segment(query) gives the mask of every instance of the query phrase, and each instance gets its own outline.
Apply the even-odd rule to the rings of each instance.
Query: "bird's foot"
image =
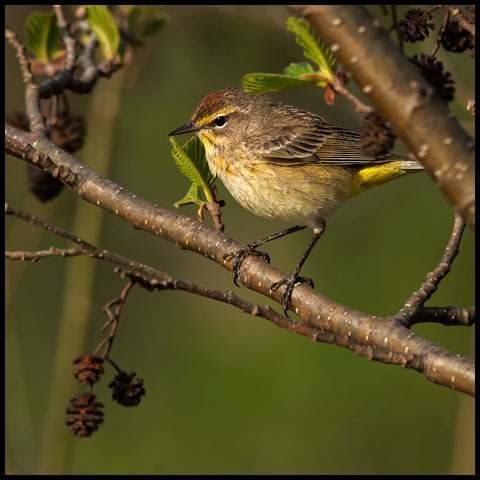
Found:
[[[247,257],[251,255],[263,257],[262,258],[270,264],[270,258],[267,253],[255,250],[255,244],[248,244],[246,247],[230,253],[228,253],[223,256],[224,260],[233,260],[232,270],[233,280],[236,286],[239,286],[237,282],[239,275],[239,270],[242,263]]]
[[[294,287],[299,283],[304,283],[314,289],[314,285],[312,279],[307,277],[299,277],[296,271],[287,277],[279,281],[272,284],[271,290],[278,290],[282,285],[286,285],[282,297],[282,303],[284,314],[288,317],[287,311],[291,302],[291,298]]]

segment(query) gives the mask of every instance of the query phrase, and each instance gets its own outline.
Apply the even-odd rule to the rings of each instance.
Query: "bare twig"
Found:
[[[15,208],[5,203],[5,214],[15,216],[38,227],[45,229],[80,246],[80,249],[72,249],[72,255],[74,250],[80,255],[84,255],[88,257],[101,259],[136,271],[155,278],[167,286],[172,280],[170,276],[149,266],[103,249],[97,248],[84,240],[68,232],[59,227],[43,221],[32,215]],[[18,255],[9,255],[8,259],[15,260],[22,260],[22,253],[29,260],[35,261],[36,256],[39,252],[22,252]],[[51,249],[41,254],[42,258],[55,255],[48,255]],[[61,255],[61,249],[56,249]]]
[[[465,223],[459,214],[455,214],[453,230],[443,255],[438,266],[432,272],[428,273],[426,281],[412,295],[395,317],[406,326],[410,326],[410,319],[416,315],[419,310],[437,289],[440,282],[450,270],[453,261],[458,254],[460,241],[465,227]]]
[[[215,202],[206,202],[205,205],[212,218],[214,225],[215,230],[218,231],[223,232],[224,230],[224,225],[221,221],[221,211],[220,206],[218,202],[214,201]]]
[[[102,340],[93,353],[94,356],[100,356],[104,360],[109,357],[110,350],[111,350],[118,326],[120,318],[121,311],[126,302],[129,293],[135,282],[130,281],[123,289],[119,298],[114,299],[108,302],[102,309],[107,315],[108,319],[100,330],[102,334],[109,326],[110,328],[107,336]],[[110,311],[114,306],[116,307],[114,312]],[[103,348],[103,354],[99,354]]]
[[[396,5],[391,5],[393,21],[393,25],[397,33],[398,40],[399,44],[399,47],[402,53],[404,53],[404,49],[403,42],[399,27],[398,20],[397,9]]]
[[[47,230],[59,236],[79,245],[86,251],[95,251],[96,249],[94,246],[87,242],[55,225],[47,223],[35,216],[13,207],[6,203],[5,204],[5,214],[14,216],[39,227]]]
[[[475,324],[475,308],[436,307],[423,307],[418,310],[417,314],[410,318],[408,324],[409,328],[414,324],[430,322],[439,323],[448,326],[471,326]]]
[[[34,262],[34,263],[43,258],[51,257],[56,256],[62,257],[85,256],[89,254],[89,251],[85,249],[75,248],[66,249],[60,248],[54,248],[53,245],[50,249],[30,252],[31,251],[5,251],[5,258],[11,260],[30,261]]]
[[[239,297],[229,290],[220,291],[201,286],[194,283],[180,280],[175,280],[166,288],[174,290],[179,290],[202,296],[235,306],[243,312],[263,318],[286,330],[308,337],[313,341],[335,345],[349,349],[354,353],[379,362],[399,365],[405,368],[410,368],[421,371],[423,367],[423,356],[395,352],[378,347],[374,347],[337,333],[323,331],[317,328],[295,322],[277,312],[268,306],[260,306]],[[124,271],[116,268],[116,273],[120,273],[122,277],[127,277],[149,291],[158,290],[165,290],[164,286],[139,276],[133,272]]]
[[[66,89],[78,94],[90,93],[99,77],[109,77],[123,65],[116,59],[102,62],[96,66],[93,65],[92,58],[96,37],[92,34],[90,41],[84,49],[79,58],[79,64],[83,66],[84,70],[80,78],[74,77],[73,70],[75,59],[75,41],[70,35],[60,6],[56,10],[57,22],[60,16],[62,35],[67,47],[66,69],[38,85],[35,84],[27,57],[25,48],[15,33],[6,28],[5,36],[9,42],[15,49],[23,77],[24,82],[27,86],[26,91],[26,104],[30,125],[30,131],[35,132],[42,131],[46,134],[47,130],[42,119],[41,113],[36,114],[35,110],[40,111],[39,104],[40,99],[46,99],[54,95],[58,95]]]
[[[25,96],[26,110],[29,123],[29,131],[42,135],[48,135],[49,131],[45,123],[45,120],[40,109],[40,101],[38,85],[35,83],[26,54],[26,49],[20,41],[15,33],[6,28],[5,31],[5,36],[9,42],[14,47],[17,56],[25,85]]]
[[[475,39],[475,24],[472,24],[468,22],[460,11],[458,7],[453,5],[448,5],[447,7],[450,12],[455,19],[457,19],[463,29],[467,30]]]
[[[31,72],[30,65],[27,59],[25,46],[20,42],[16,34],[12,31],[5,27],[5,37],[15,50],[16,54],[22,74],[23,78],[23,82],[26,84],[33,80],[33,76]]]
[[[435,56],[441,44],[444,33],[449,19],[450,13],[449,9],[446,9],[443,23],[441,27],[431,54],[432,57]]]
[[[65,70],[52,77],[39,85],[39,92],[40,98],[45,99],[53,95],[57,95],[65,90],[69,90],[77,94],[83,94],[90,93],[94,87],[99,77],[109,77],[119,69],[123,65],[115,60],[101,62],[95,67],[84,72],[81,78],[77,78],[69,71]]]
[[[334,76],[331,82],[331,84],[335,91],[336,92],[343,95],[351,101],[355,106],[356,111],[359,113],[370,113],[374,111],[374,109],[360,101],[352,92],[343,86],[340,80],[337,76]]]
[[[65,70],[72,72],[74,68],[75,64],[76,56],[76,43],[75,39],[71,36],[70,31],[70,26],[66,20],[63,12],[62,5],[53,5],[54,10],[57,18],[57,25],[61,31],[62,39],[65,44],[66,48],[66,55]]]

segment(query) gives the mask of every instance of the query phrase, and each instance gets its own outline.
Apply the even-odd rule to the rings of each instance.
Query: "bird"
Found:
[[[237,87],[228,87],[208,93],[198,104],[188,122],[170,132],[169,136],[193,132],[204,146],[208,165],[213,175],[219,178],[236,201],[252,213],[262,217],[281,220],[294,226],[250,243],[246,247],[224,255],[226,260],[232,260],[233,279],[236,285],[241,263],[249,255],[259,255],[269,260],[268,255],[255,249],[262,244],[308,227],[313,230],[313,236],[299,262],[291,274],[270,287],[274,291],[285,285],[282,295],[283,310],[287,316],[293,290],[298,283],[306,283],[313,287],[313,281],[298,274],[325,229],[327,219],[338,206],[348,199],[370,188],[423,169],[420,163],[392,153],[371,156],[363,151],[359,134],[338,126],[331,125],[319,115],[296,107],[277,102],[265,94],[252,95]]]

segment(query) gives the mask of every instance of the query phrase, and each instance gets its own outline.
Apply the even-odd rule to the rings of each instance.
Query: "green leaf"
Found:
[[[56,23],[56,17],[54,14],[50,14],[43,12],[34,12],[29,15],[27,22],[27,47],[35,56],[39,60],[46,63],[50,61],[52,54],[56,51],[58,43],[61,37],[61,33]]]
[[[284,75],[292,77],[296,77],[301,78],[301,75],[310,74],[314,74],[316,73],[311,64],[307,62],[302,62],[298,63],[292,63],[286,67],[283,71]]]
[[[305,85],[312,85],[324,87],[333,79],[333,68],[335,63],[335,59],[324,43],[318,36],[306,20],[290,17],[287,21],[287,28],[297,35],[296,42],[304,48],[304,53],[305,57],[317,63],[320,67],[317,72],[309,62],[292,63],[283,70],[283,74],[255,73],[245,75],[242,80],[242,86],[245,91],[253,94],[273,92],[284,89]]]
[[[307,20],[293,17],[287,19],[287,29],[297,34],[296,43],[304,48],[304,56],[318,64],[320,68],[319,73],[327,79],[327,82],[333,78],[333,69],[335,62],[335,58],[323,41],[312,28],[310,24]]]
[[[183,198],[175,203],[174,204],[175,207],[178,208],[183,205],[194,203],[200,206],[204,203],[200,195],[200,187],[197,183],[192,183],[189,190]]]
[[[119,32],[112,15],[106,7],[105,5],[84,5],[87,11],[87,20],[89,27],[96,36],[101,46],[104,55],[107,60],[112,60],[118,50],[120,39]]]
[[[297,77],[279,74],[259,73],[253,73],[251,74],[246,74],[242,79],[242,86],[244,90],[252,94],[267,93],[303,85],[317,85],[319,82],[318,78],[305,79]]]
[[[192,137],[183,147],[184,152],[188,155],[196,167],[200,175],[206,184],[209,188],[213,188],[215,181],[215,177],[210,171],[206,157],[206,153],[203,145],[201,141],[196,137]]]
[[[198,203],[194,200],[198,199],[198,190],[192,189],[193,186],[201,187],[205,195],[207,202],[212,202],[215,198],[212,190],[215,180],[215,178],[209,170],[204,148],[200,140],[196,136],[189,140],[183,147],[179,145],[173,137],[169,137],[171,143],[173,147],[171,152],[174,160],[181,173],[191,180],[193,184],[186,196],[181,202],[190,196],[194,199],[192,203]]]

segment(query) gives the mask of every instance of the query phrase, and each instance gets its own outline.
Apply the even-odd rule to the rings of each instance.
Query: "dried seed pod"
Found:
[[[89,436],[96,431],[103,422],[104,413],[100,410],[105,407],[101,402],[97,401],[95,395],[91,393],[83,393],[70,400],[71,406],[66,409],[67,416],[66,420],[66,424],[69,425],[76,436],[83,437]]]
[[[86,385],[92,385],[98,382],[101,376],[104,372],[103,365],[103,359],[99,357],[88,354],[81,354],[73,361],[74,367],[73,373],[76,379],[80,382]]]
[[[418,41],[422,41],[429,35],[430,31],[434,29],[434,24],[427,22],[432,19],[431,14],[422,9],[415,8],[408,11],[405,16],[399,23],[399,29],[402,40],[413,43]]]
[[[393,147],[396,136],[392,132],[385,122],[385,120],[375,111],[365,116],[361,131],[362,137],[361,145],[364,152],[371,157],[377,157],[388,153]]]
[[[432,86],[438,96],[446,102],[453,100],[455,91],[454,82],[451,78],[450,72],[444,70],[443,63],[431,56],[422,54],[419,58],[416,54],[410,60],[412,63],[423,76]]]
[[[141,396],[145,395],[145,390],[143,386],[143,379],[138,378],[134,379],[136,374],[134,373],[127,374],[126,372],[120,372],[108,386],[113,390],[112,396],[113,400],[117,401],[120,405],[127,406],[137,406],[141,400]]]

